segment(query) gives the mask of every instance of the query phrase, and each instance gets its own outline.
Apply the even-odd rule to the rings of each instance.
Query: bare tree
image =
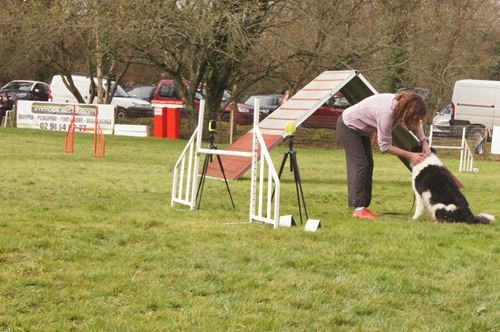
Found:
[[[492,67],[494,60],[491,54],[500,31],[499,20],[499,2],[487,0],[459,0],[443,2],[435,2],[427,0],[421,2],[419,9],[419,18],[417,22],[421,33],[413,39],[412,60],[408,65],[408,69],[415,81],[422,82],[431,90],[431,97],[429,101],[434,109],[438,108],[450,102],[454,82],[458,79],[467,78],[483,78],[488,79],[488,68]]]
[[[371,14],[380,21],[377,24],[383,32],[383,39],[387,44],[371,60],[365,59],[372,67],[375,80],[383,91],[394,91],[401,87],[419,86],[427,88],[432,92],[428,100],[432,112],[449,102],[455,80],[462,78],[488,78],[488,69],[493,67],[494,58],[491,54],[499,31],[499,3],[494,0],[465,0],[439,1],[423,0],[408,2],[380,1],[372,2]]]
[[[53,73],[62,74],[64,83],[80,103],[86,102],[74,84],[71,75],[80,72],[86,73],[91,78],[90,101],[99,94],[99,102],[109,103],[116,90],[116,85],[109,84],[105,87],[101,82],[104,76],[108,78],[108,84],[112,80],[119,81],[129,67],[131,54],[128,49],[124,48],[117,35],[120,22],[116,20],[115,12],[119,6],[114,2],[103,2],[95,0],[57,0],[35,1],[12,1],[8,3],[9,8],[8,12],[17,15],[10,22],[9,29],[16,31],[17,45],[16,54],[38,61],[40,65],[48,66]],[[99,83],[95,84],[93,78],[97,76]]]
[[[300,1],[291,1],[291,14],[288,15],[293,18],[290,26],[285,26],[268,37],[267,43],[273,45],[275,54],[286,55],[279,60],[285,62],[282,66],[278,66],[273,75],[286,83],[288,90],[295,91],[324,70],[353,69],[364,62],[361,60],[380,49],[381,38],[366,38],[366,21],[362,18],[370,3],[362,0],[352,1],[306,0]]]
[[[63,74],[67,78],[66,83],[78,99],[78,92],[71,84],[71,73],[82,72],[99,80],[105,77],[119,82],[132,63],[152,66],[174,80],[194,119],[195,94],[205,83],[207,103],[212,114],[218,111],[223,90],[237,85],[236,98],[251,91],[274,92],[284,89],[297,90],[322,70],[355,68],[363,71],[380,91],[393,91],[400,87],[415,86],[428,87],[431,91],[430,104],[433,109],[449,101],[454,81],[463,77],[498,78],[499,3],[495,0],[455,0],[443,1],[419,0],[408,2],[352,0],[348,1],[310,0],[245,1],[241,0],[163,0],[112,1],[84,0],[4,0],[0,18],[2,46],[0,50],[1,76]],[[92,90],[98,98],[108,102],[113,94],[113,84],[100,91],[102,85],[99,81]]]
[[[159,3],[155,1],[144,1],[140,3],[139,15],[135,15],[132,25],[135,29],[132,33],[135,37],[129,38],[130,46],[135,48],[142,56],[142,62],[154,65],[173,79],[182,96],[186,101],[194,123],[195,96],[196,91],[206,84],[207,109],[213,114],[219,111],[224,91],[233,85],[236,77],[246,59],[258,43],[260,37],[278,16],[285,3],[284,1],[255,1],[231,0],[209,1],[187,1],[167,1]],[[148,10],[141,10],[147,6]],[[190,80],[187,85],[185,80]]]

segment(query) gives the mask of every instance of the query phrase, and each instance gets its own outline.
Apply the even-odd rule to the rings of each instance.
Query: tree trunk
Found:
[[[97,102],[98,104],[102,104],[104,100],[103,91],[103,74],[102,67],[103,59],[100,42],[99,32],[98,15],[96,18],[96,23],[94,28],[95,30],[96,55],[96,65],[97,87]]]

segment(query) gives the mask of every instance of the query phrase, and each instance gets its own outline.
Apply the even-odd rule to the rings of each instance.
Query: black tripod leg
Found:
[[[291,159],[291,160],[293,164],[294,177],[296,185],[297,197],[299,207],[299,211],[301,219],[301,225],[302,223],[301,201],[304,208],[304,211],[306,219],[308,219],[308,216],[306,204],[303,192],[301,181],[300,172],[298,166],[298,164],[295,153],[294,153]]]
[[[280,167],[278,173],[278,179],[281,179],[281,176],[285,166],[289,153],[290,152],[287,152],[283,155]],[[274,187],[273,190],[271,198],[271,202],[274,199],[275,189]]]
[[[307,207],[306,204],[302,186],[300,173],[297,160],[295,155],[295,162],[294,160],[295,165],[295,167],[294,165],[296,171],[299,189],[300,189],[300,196],[301,196],[305,214],[306,219],[308,219]]]
[[[299,211],[300,221],[301,225],[303,222],[302,214],[301,201],[299,192],[299,188],[298,184],[299,184],[296,171],[297,170],[295,162],[295,157],[296,157],[294,152],[291,152],[290,161],[290,165],[291,171],[293,171],[294,180],[296,189],[297,202]]]
[[[286,152],[283,157],[282,160],[279,171],[278,172],[278,178],[281,178],[282,173],[284,169],[287,159],[290,153],[288,152]]]
[[[233,199],[228,183],[223,166],[221,159],[219,155],[217,155],[217,159],[223,176],[227,190],[229,194],[233,208],[234,209],[235,209],[235,205]]]
[[[199,209],[201,204],[201,201],[206,175],[208,168],[209,160],[209,156],[205,154],[205,158],[202,170],[202,172],[200,180],[197,191],[196,200],[197,200],[196,209]]]

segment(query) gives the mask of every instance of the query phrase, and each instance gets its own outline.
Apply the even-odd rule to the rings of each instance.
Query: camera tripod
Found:
[[[297,198],[297,203],[299,211],[301,225],[302,223],[302,205],[306,219],[308,219],[308,216],[306,204],[303,192],[300,174],[297,159],[296,152],[293,148],[294,142],[294,135],[290,135],[285,138],[288,142],[288,150],[283,156],[280,167],[278,173],[278,178],[280,179],[286,163],[289,156],[290,158],[290,171],[293,172]],[[274,198],[274,189],[273,191],[272,198]]]
[[[213,161],[213,154],[206,154],[203,165],[202,172],[200,180],[197,191],[196,199],[197,199],[196,205],[196,209],[199,209],[200,207],[204,185],[209,164]],[[225,183],[232,205],[233,209],[235,209],[235,205],[233,199],[227,179],[225,173],[223,165],[221,160],[220,155],[216,155],[217,160],[222,174],[224,179]],[[216,133],[215,128],[215,121],[211,120],[209,123],[209,143],[208,148],[214,150],[218,149],[214,141],[214,134]]]

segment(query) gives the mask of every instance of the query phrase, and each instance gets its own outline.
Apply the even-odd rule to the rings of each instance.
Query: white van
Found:
[[[500,81],[477,80],[468,79],[455,82],[452,98],[453,111],[451,117],[450,124],[459,125],[480,125],[492,130],[494,126],[500,126]]]
[[[128,117],[153,117],[153,108],[150,103],[141,99],[131,97],[118,85],[116,92],[111,102],[111,103],[117,107],[117,118],[122,119]],[[50,84],[50,88],[52,95],[52,101],[62,103],[77,103],[77,100],[65,85],[62,79],[61,75],[54,75]],[[73,82],[86,103],[96,102],[96,98],[92,101],[90,101],[90,78],[83,75],[72,75]]]

